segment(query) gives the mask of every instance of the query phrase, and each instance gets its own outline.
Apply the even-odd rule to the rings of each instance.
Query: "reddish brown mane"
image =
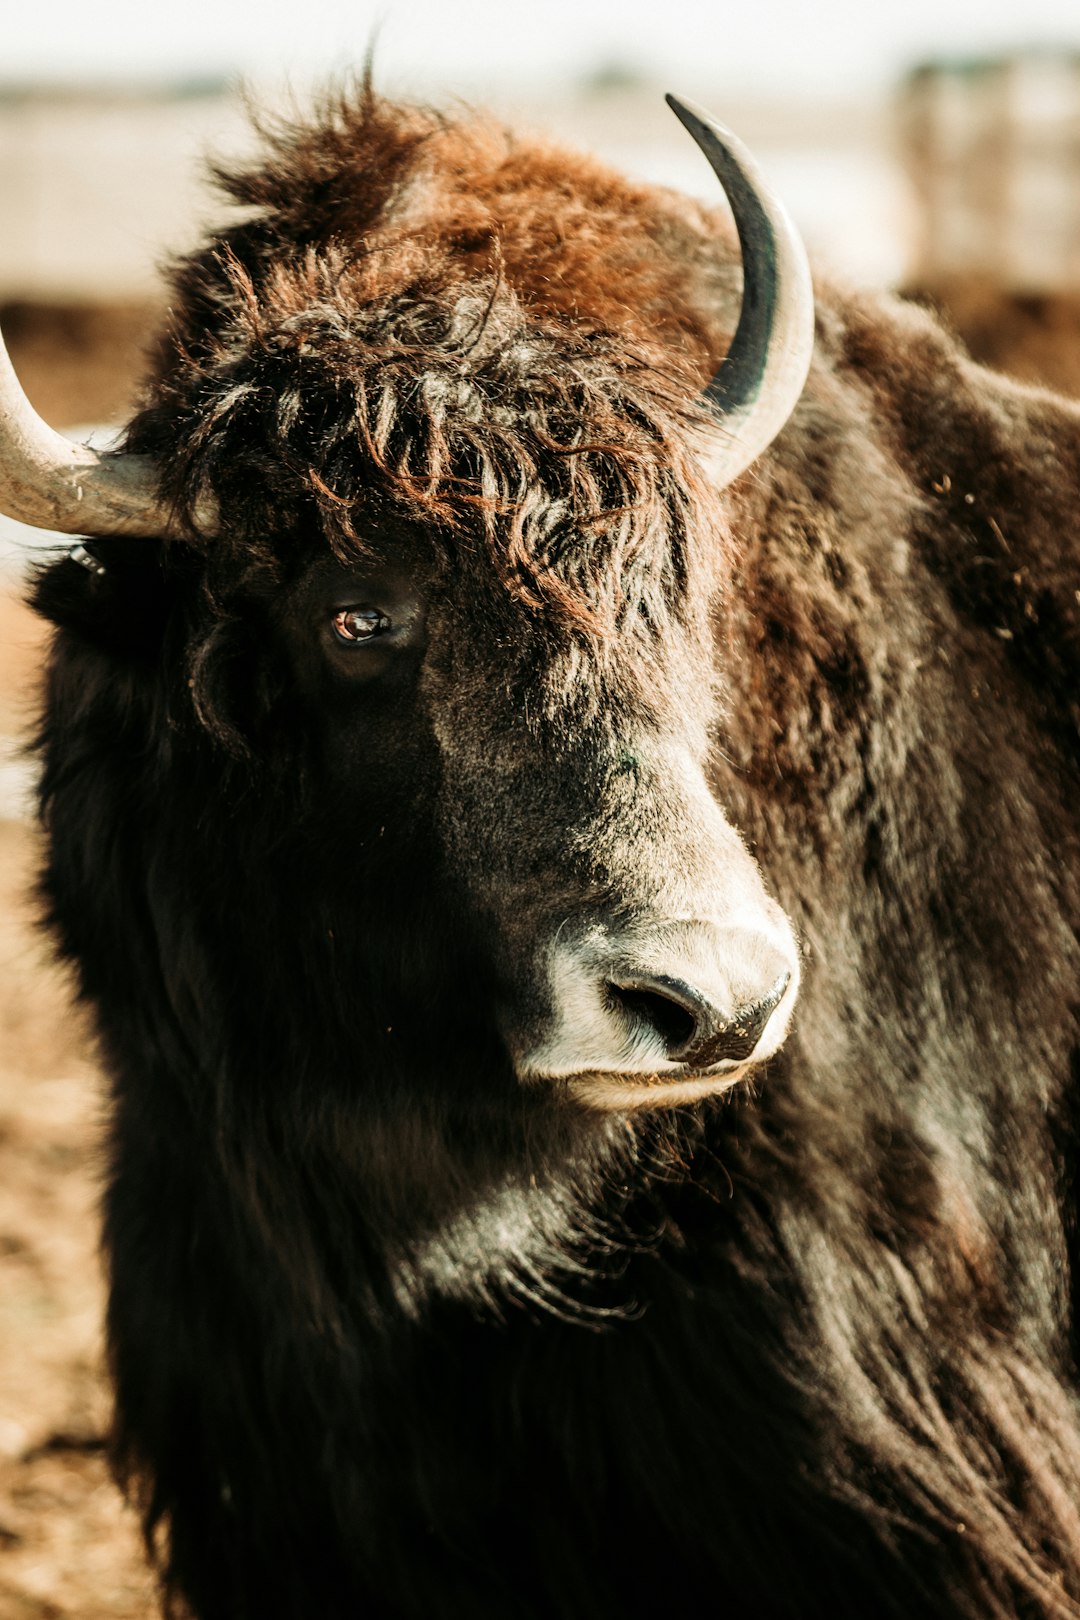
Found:
[[[633,185],[595,163],[551,148],[519,150],[495,125],[464,125],[387,103],[364,88],[357,107],[335,102],[314,129],[277,128],[263,165],[221,180],[230,195],[256,213],[178,274],[179,320],[162,348],[158,405],[133,425],[131,444],[156,451],[168,467],[169,498],[189,512],[208,481],[230,515],[232,531],[264,536],[302,503],[315,503],[334,544],[356,544],[366,503],[388,499],[408,521],[483,531],[507,584],[529,601],[557,606],[581,624],[599,625],[627,597],[626,570],[661,571],[677,558],[701,490],[686,431],[717,346],[702,267],[717,221],[681,200]],[[252,469],[263,471],[272,513],[251,510]],[[552,190],[567,194],[566,213],[551,232]],[[370,486],[358,488],[357,438]],[[245,501],[243,517],[230,504],[232,489]]]
[[[591,158],[553,144],[521,144],[495,121],[467,113],[460,122],[430,110],[391,103],[364,86],[357,97],[326,103],[318,125],[280,125],[265,132],[270,147],[263,163],[246,171],[219,174],[223,187],[235,201],[259,209],[282,238],[324,249],[330,242],[363,243],[375,255],[397,245],[402,261],[384,260],[385,274],[373,269],[364,295],[379,298],[422,268],[470,283],[497,255],[507,282],[531,318],[616,333],[635,351],[661,350],[669,366],[674,355],[698,384],[706,380],[716,356],[716,315],[702,291],[707,277],[715,275],[715,237],[723,227],[715,215],[680,196],[637,184]],[[551,218],[553,197],[561,203],[558,219]]]

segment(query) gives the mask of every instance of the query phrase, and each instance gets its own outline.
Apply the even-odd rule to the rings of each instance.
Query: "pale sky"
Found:
[[[760,92],[846,93],[884,89],[913,61],[929,55],[979,53],[1039,44],[1080,48],[1080,0],[843,0],[532,0],[244,0],[0,0],[0,79],[153,76],[179,77],[224,71],[254,77],[289,75],[300,81],[356,63],[380,23],[379,79],[385,88],[478,92],[515,82],[526,84],[578,77],[600,63],[618,63],[660,77],[692,94],[698,87]]]

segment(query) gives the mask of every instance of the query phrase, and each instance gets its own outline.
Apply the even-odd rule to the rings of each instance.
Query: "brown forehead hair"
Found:
[[[425,251],[449,260],[465,277],[481,272],[497,242],[506,279],[534,317],[565,317],[616,332],[635,345],[656,336],[668,352],[679,351],[690,368],[706,365],[711,337],[694,283],[715,256],[711,246],[720,228],[713,214],[682,196],[635,182],[586,156],[534,139],[521,141],[488,115],[467,114],[455,119],[430,109],[385,101],[365,81],[354,94],[324,101],[312,121],[263,127],[264,161],[242,172],[217,172],[232,200],[257,210],[279,239],[303,248],[340,241],[374,247],[412,236]]]
[[[732,274],[730,253],[717,252],[717,219],[684,198],[627,180],[592,160],[537,142],[519,142],[487,118],[447,116],[386,101],[365,84],[322,105],[313,120],[264,128],[261,161],[217,180],[248,216],[174,269],[175,311],[160,346],[148,404],[129,429],[129,445],[162,459],[164,496],[190,521],[200,493],[211,487],[225,519],[213,566],[274,560],[275,541],[315,510],[334,549],[355,552],[387,511],[445,534],[482,534],[498,574],[522,601],[594,628],[619,617],[622,603],[649,598],[653,614],[685,585],[687,540],[709,505],[692,448],[706,420],[696,398],[714,363],[716,315]]]

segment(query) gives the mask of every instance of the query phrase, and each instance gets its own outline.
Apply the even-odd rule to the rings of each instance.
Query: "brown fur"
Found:
[[[169,435],[168,497],[189,513],[208,479],[228,502],[228,461],[239,456],[239,483],[257,456],[277,510],[284,469],[313,495],[330,531],[356,540],[358,440],[380,488],[401,515],[435,526],[483,522],[497,567],[531,600],[558,600],[599,624],[627,594],[622,575],[651,533],[654,548],[685,527],[687,492],[701,487],[687,441],[706,419],[693,402],[719,341],[704,310],[714,303],[716,219],[673,196],[664,200],[588,161],[554,149],[520,149],[493,125],[455,124],[427,112],[391,108],[367,90],[358,104],[333,105],[314,129],[278,129],[264,167],[226,180],[230,195],[260,212],[180,272],[177,320],[162,345],[154,408],[132,429],[131,445],[153,450]],[[568,558],[559,511],[572,516],[575,546],[591,535],[588,557]],[[551,230],[552,190],[569,198],[557,232]],[[323,389],[329,396],[325,424],[307,420]],[[188,420],[194,430],[178,456],[175,431]],[[672,286],[671,259],[683,267],[685,287]],[[259,378],[273,368],[272,396]]]

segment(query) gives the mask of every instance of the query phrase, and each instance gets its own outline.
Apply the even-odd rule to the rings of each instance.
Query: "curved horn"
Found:
[[[780,201],[771,193],[744,144],[705,113],[669,94],[665,99],[706,156],[731,205],[739,237],[743,268],[743,297],[737,328],[728,353],[704,393],[723,429],[723,439],[710,463],[710,473],[723,488],[756,459],[785,425],[802,392],[811,360],[814,337],[814,300],[809,268],[803,243]]]
[[[75,535],[164,537],[172,528],[157,499],[155,467],[150,458],[132,454],[102,455],[89,447],[73,443],[49,427],[33,409],[14,372],[4,341],[0,334],[0,510],[23,523]]]

